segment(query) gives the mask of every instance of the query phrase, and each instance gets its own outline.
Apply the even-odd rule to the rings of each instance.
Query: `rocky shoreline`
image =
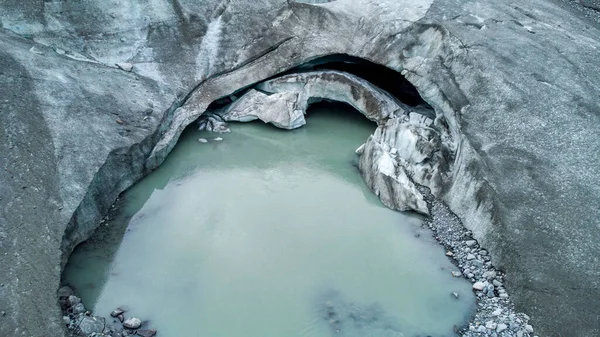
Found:
[[[80,298],[75,295],[73,290],[68,286],[64,286],[59,289],[59,301],[63,314],[63,320],[71,336],[102,337],[126,337],[130,336],[149,337],[153,337],[157,335],[157,330],[141,328],[147,323],[135,317],[130,317],[126,318],[126,309],[118,308],[111,313],[109,318],[94,315],[85,308]]]
[[[467,327],[461,329],[456,332],[465,337],[489,336],[494,337],[514,336],[521,337],[535,337],[533,327],[528,323],[529,318],[526,314],[517,312],[503,284],[505,275],[502,271],[496,270],[492,264],[490,256],[487,250],[483,249],[472,236],[472,232],[466,229],[458,217],[441,201],[433,197],[426,188],[421,188],[421,192],[425,197],[428,205],[430,217],[423,223],[431,229],[436,240],[445,247],[447,256],[452,259],[457,269],[451,272],[454,277],[465,277],[473,284],[472,288],[476,295],[476,310]],[[452,296],[459,296],[455,292]]]

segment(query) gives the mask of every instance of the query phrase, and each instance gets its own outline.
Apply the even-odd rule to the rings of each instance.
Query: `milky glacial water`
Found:
[[[86,305],[97,314],[107,316],[115,307],[123,306],[128,309],[127,315],[149,320],[146,326],[158,329],[160,336],[256,337],[317,337],[453,336],[453,327],[466,323],[473,309],[474,299],[469,282],[451,277],[452,265],[416,216],[392,211],[384,207],[365,185],[356,166],[357,156],[354,152],[375,129],[375,125],[350,108],[334,105],[321,105],[312,109],[305,126],[297,130],[283,131],[262,123],[232,124],[233,133],[221,135],[222,141],[214,141],[215,134],[187,129],[163,165],[124,194],[117,216],[103,225],[92,238],[74,251],[64,273],[64,282],[73,286]],[[208,144],[198,142],[199,137],[210,139]],[[451,292],[460,294],[457,300]]]

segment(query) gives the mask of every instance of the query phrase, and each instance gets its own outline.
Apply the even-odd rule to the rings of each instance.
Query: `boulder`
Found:
[[[142,323],[140,319],[133,317],[126,319],[122,324],[124,328],[131,329],[137,329],[141,327]]]
[[[105,327],[105,323],[103,319],[91,316],[81,316],[75,323],[77,327],[76,327],[75,331],[78,336],[88,336],[94,333],[102,333]]]

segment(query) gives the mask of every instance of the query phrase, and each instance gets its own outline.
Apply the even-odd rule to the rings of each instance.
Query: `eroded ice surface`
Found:
[[[149,320],[148,326],[158,329],[161,336],[258,337],[393,336],[452,336],[454,327],[467,321],[474,302],[470,284],[463,280],[452,278],[450,271],[455,269],[427,230],[420,228],[420,219],[386,209],[364,184],[356,167],[357,156],[354,152],[376,127],[356,111],[335,106],[319,106],[307,119],[307,126],[287,132],[262,123],[232,124],[232,134],[218,135],[187,129],[164,165],[124,194],[124,205],[119,215],[74,252],[64,274],[65,282],[74,286],[86,305],[100,315],[106,315],[117,306],[127,306],[128,314]],[[208,139],[208,143],[197,142],[200,137]],[[452,292],[459,293],[459,300],[453,297]]]

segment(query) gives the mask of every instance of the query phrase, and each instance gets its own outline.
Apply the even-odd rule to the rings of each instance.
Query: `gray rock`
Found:
[[[492,280],[496,278],[496,274],[497,275],[495,271],[492,270],[490,271],[485,272],[483,276],[488,280]]]
[[[210,132],[222,133],[226,133],[231,131],[228,126],[223,120],[215,118],[214,115],[208,117],[203,119],[200,124],[200,130],[206,130]]]
[[[121,315],[126,311],[122,310],[124,309],[118,308],[114,310],[110,313],[111,318],[112,317],[117,317]]]
[[[116,66],[122,70],[128,72],[132,71],[133,67],[133,64],[129,63],[116,63]]]
[[[156,330],[137,330],[136,333],[137,336],[144,337],[152,337],[156,336],[157,332]]]
[[[483,291],[481,290],[485,289],[485,287],[484,283],[480,282],[475,282],[472,287],[474,290],[479,291]]]
[[[142,323],[140,319],[133,317],[126,319],[122,324],[124,328],[131,329],[137,329],[141,327]]]
[[[499,323],[496,328],[496,332],[500,333],[508,329],[508,326],[507,325],[503,323]]]
[[[252,89],[238,100],[229,106],[223,117],[226,121],[232,121],[247,122],[258,119],[266,123],[270,123],[280,128],[287,129],[294,129],[306,124],[304,117],[305,111],[298,107],[298,93],[290,92],[278,93],[269,95],[259,91]]]
[[[75,314],[79,314],[84,313],[87,311],[82,303],[78,303],[72,307],[72,312]]]
[[[82,336],[87,336],[94,333],[100,333],[104,332],[105,324],[104,320],[96,317],[88,316],[80,316],[79,320],[75,322],[77,326],[76,331],[77,335]]]
[[[68,296],[67,302],[69,306],[74,306],[81,303],[81,299],[74,295],[69,295],[71,296]]]
[[[532,326],[530,325],[525,325],[525,328],[528,333],[533,333],[534,330]]]
[[[73,289],[67,286],[64,286],[60,288],[57,293],[59,298],[67,298],[72,295],[74,294]]]

